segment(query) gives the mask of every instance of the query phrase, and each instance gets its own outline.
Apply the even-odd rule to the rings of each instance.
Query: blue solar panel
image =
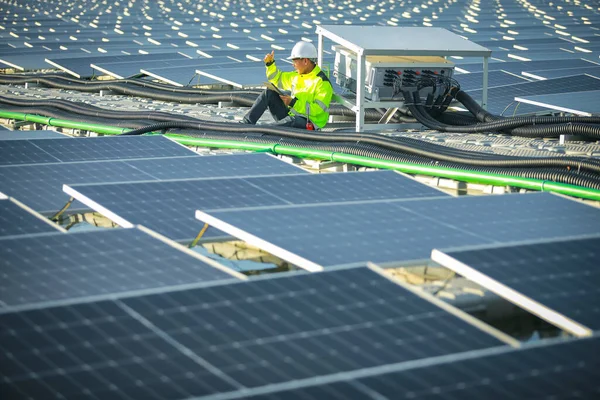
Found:
[[[118,137],[101,137],[79,138],[69,140],[57,139],[24,140],[6,141],[0,141],[0,165],[45,163],[62,162],[110,160],[161,157],[188,156],[197,156],[197,154],[167,138],[160,136],[122,136]]]
[[[542,111],[542,108],[526,104],[522,104],[515,108],[516,103],[513,98],[523,96],[570,92],[576,92],[595,91],[600,90],[600,79],[585,75],[576,76],[540,81],[518,84],[495,88],[491,88],[488,92],[488,111],[495,114],[513,115],[513,113],[520,114],[524,114]],[[477,100],[481,98],[481,89],[468,92],[470,96]]]
[[[306,171],[265,154],[255,154],[228,155],[220,156],[158,158],[144,160],[106,161],[0,166],[0,191],[18,199],[39,212],[47,213],[59,211],[70,198],[62,191],[63,184],[83,184],[195,178],[237,177],[258,175],[301,174]],[[70,211],[90,209],[82,203],[76,201],[69,206]]]
[[[0,284],[0,303],[6,307],[42,305],[52,301],[86,298],[124,293],[183,285],[234,279],[232,275],[182,251],[178,248],[157,239],[137,229],[112,229],[108,230],[64,234],[58,233],[27,238],[0,239],[0,267],[4,276]]]
[[[588,116],[600,114],[600,90],[598,91],[576,92],[561,93],[529,96],[515,97],[515,101],[531,104],[548,109],[581,115]]]
[[[342,377],[329,379],[330,383],[320,384],[313,382],[299,383],[296,389],[266,389],[242,392],[228,396],[228,399],[272,400],[367,399],[391,400],[405,398],[458,400],[463,399],[506,399],[595,398],[600,392],[599,374],[600,362],[596,355],[600,348],[600,337],[586,339],[568,340],[551,340],[526,346],[522,349],[514,350],[508,348],[503,351],[482,351],[477,355],[457,360],[417,366],[399,365],[381,373],[348,374]]]
[[[528,82],[529,81],[526,77],[521,77],[499,70],[501,71],[490,71],[488,75],[488,88],[496,87]],[[483,86],[483,72],[479,73],[459,74],[453,76],[460,84],[461,90],[466,91],[481,89]]]
[[[266,279],[107,301],[0,314],[0,325],[10,328],[0,331],[0,349],[4,355],[0,368],[2,391],[11,398],[72,398],[82,395],[99,398],[185,398],[220,393],[414,360],[503,345],[500,340],[367,268],[312,274],[292,274]]]
[[[44,219],[41,215],[32,213],[11,199],[7,199],[0,195],[0,237],[10,237],[21,236],[40,233],[51,232],[59,232],[60,228],[49,221]]]
[[[557,70],[569,68],[590,68],[597,65],[582,59],[570,59],[568,60],[534,61],[525,62],[521,61],[512,61],[494,64],[493,69],[499,69],[516,74],[521,74],[522,71],[545,69],[553,69]],[[483,64],[479,61],[478,63],[468,64],[461,64],[459,67],[472,73],[483,71]]]
[[[16,131],[4,130],[0,128],[0,141],[7,140],[19,140],[28,139],[51,138],[69,138],[69,136],[64,135],[58,132],[50,130],[38,130],[22,131],[18,130]]]
[[[365,203],[284,207],[266,210],[205,211],[196,213],[199,219],[301,267],[313,270],[335,265],[358,264],[370,261],[379,263],[429,259],[432,248],[448,247],[507,242],[598,233],[600,223],[600,210],[546,193],[533,194],[435,199],[423,199],[419,201],[388,201],[377,203]]]
[[[367,173],[307,174],[288,176],[238,179],[195,180],[135,183],[112,185],[74,185],[66,192],[120,224],[142,224],[175,240],[192,240],[203,226],[193,218],[196,209],[219,209],[257,207],[268,207],[277,205],[370,200],[389,198],[399,198],[444,197],[448,195],[391,171],[380,171]],[[206,233],[205,237],[223,236],[222,232],[210,229]]]
[[[100,59],[95,62],[91,62],[90,66],[101,74],[107,74],[122,79],[134,76],[139,75],[141,68],[149,68],[161,66],[177,65],[182,62],[189,62],[191,58],[197,60],[199,56],[194,50],[187,50],[184,52],[188,57],[178,53],[161,53],[144,56],[153,58],[144,58],[141,62],[133,60],[126,59],[122,61],[116,61],[112,59]]]
[[[544,70],[525,70],[521,73],[525,76],[537,79],[550,79],[566,77],[583,74],[586,74],[595,77],[600,78],[600,66],[594,67],[588,67],[572,68]]]
[[[492,247],[469,250],[445,251],[437,252],[432,256],[435,260],[486,287],[522,307],[539,315],[566,330],[582,333],[600,329],[599,310],[595,305],[600,303],[600,271],[598,267],[600,258],[600,237],[596,237],[496,247]],[[491,285],[482,280],[483,276],[475,273],[480,273],[538,303],[531,304],[522,298],[503,291],[496,285]],[[544,306],[576,322],[580,326],[572,326],[569,321],[564,321],[553,314],[539,312]]]

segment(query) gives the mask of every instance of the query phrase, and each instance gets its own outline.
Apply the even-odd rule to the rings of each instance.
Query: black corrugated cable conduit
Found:
[[[200,134],[193,132],[182,132],[185,136],[208,139],[224,139],[245,142],[270,144],[275,143],[319,150],[329,151],[349,154],[373,158],[441,167],[453,168],[465,170],[498,174],[508,174],[521,177],[545,180],[581,186],[600,190],[600,175],[595,173],[571,171],[565,169],[549,168],[536,169],[524,168],[514,168],[508,169],[489,167],[476,167],[460,163],[448,162],[442,162],[429,158],[411,155],[401,154],[395,151],[387,150],[368,144],[347,142],[319,143],[298,139],[292,139],[269,136],[258,136],[231,134],[227,134],[216,132],[209,134]]]
[[[28,83],[43,84],[51,87],[56,84],[64,85],[68,83],[88,86],[92,86],[104,83],[116,83],[133,85],[148,88],[175,93],[203,95],[228,94],[242,95],[246,94],[255,96],[261,93],[261,90],[228,90],[212,89],[208,90],[189,87],[177,87],[175,86],[142,79],[117,79],[104,81],[80,79],[72,77],[48,74],[40,74],[36,75],[0,75],[0,84],[21,84]]]
[[[523,137],[536,138],[557,137],[561,135],[573,135],[582,136],[595,139],[600,139],[600,125],[595,125],[579,123],[562,123],[564,124],[545,125],[527,126],[516,128],[511,130],[511,135]]]
[[[176,115],[163,112],[136,110],[123,111],[104,109],[88,104],[56,99],[32,100],[0,96],[0,103],[7,104],[19,107],[51,107],[55,108],[76,114],[103,118],[126,119],[141,119],[159,122],[187,120],[191,121],[202,122],[199,119],[182,115]]]
[[[29,83],[42,84],[54,88],[86,92],[98,92],[102,90],[109,90],[124,95],[131,95],[158,100],[191,104],[216,104],[220,102],[231,102],[241,106],[249,107],[253,104],[256,98],[262,91],[222,90],[205,90],[190,88],[178,88],[149,81],[133,79],[98,81],[90,81],[61,76],[45,75],[20,76],[0,75],[0,84],[18,84]],[[343,105],[332,104],[330,108],[330,115],[355,118],[356,113]],[[382,113],[368,108],[365,112],[365,118],[370,121],[378,121],[381,117]]]
[[[111,91],[124,95],[128,95],[164,101],[175,102],[190,104],[214,104],[220,102],[231,102],[245,106],[251,106],[254,102],[255,96],[251,97],[241,94],[206,94],[184,93],[167,92],[163,90],[146,87],[135,86],[123,83],[114,83],[111,81],[100,82],[92,84],[72,83],[60,83],[45,79],[38,79],[39,83],[45,83],[52,87],[67,90],[72,90],[84,92],[97,92],[102,90]]]
[[[377,145],[383,148],[440,160],[480,166],[497,167],[520,167],[524,168],[555,167],[573,168],[600,172],[600,164],[590,160],[581,158],[562,158],[558,157],[546,158],[522,158],[482,159],[459,157],[441,152],[437,152],[401,143],[393,138],[383,137],[379,135],[355,133],[314,133],[304,130],[263,125],[222,124],[211,122],[199,124],[187,122],[165,122],[138,129],[125,133],[125,135],[138,135],[155,131],[164,131],[175,128],[184,129],[209,130],[223,132],[262,133],[285,137],[325,142],[348,141],[359,143],[367,143]]]
[[[137,129],[157,123],[153,121],[139,119],[128,120],[122,119],[116,119],[96,117],[86,116],[80,116],[74,113],[71,113],[56,109],[47,107],[28,107],[4,105],[5,104],[0,103],[0,108],[4,111],[41,115],[58,119],[71,120],[79,122],[91,123],[103,125],[110,125],[119,127]]]
[[[292,143],[297,145],[330,151],[385,159],[403,162],[410,162],[422,165],[438,167],[444,166],[466,170],[505,174],[517,176],[548,180],[592,188],[600,188],[600,175],[596,173],[572,169],[546,167],[542,168],[535,168],[531,167],[507,170],[502,168],[476,166],[472,165],[474,159],[489,159],[489,155],[481,153],[463,151],[433,144],[410,138],[398,137],[394,138],[398,143],[408,147],[427,148],[435,158],[430,158],[409,154],[404,154],[397,150],[388,150],[382,149],[376,145],[354,140],[357,136],[364,137],[364,135],[348,134],[352,138],[349,142],[337,141],[330,141],[326,144],[305,140],[307,138],[306,131],[296,129],[297,138],[283,138],[276,131],[276,136],[263,134],[259,132],[247,133],[247,128],[240,134],[232,133],[230,128],[228,132],[197,133],[199,132],[186,133],[187,137],[200,138],[214,138],[247,142],[288,144]],[[52,114],[54,118],[63,120],[65,116],[71,117],[68,113],[56,110],[49,112],[41,107],[36,113]],[[438,161],[440,151],[446,156],[450,154],[457,159],[464,159],[459,163],[444,161]],[[145,121],[126,121],[121,126],[144,124]],[[82,120],[87,123],[91,122],[89,117]],[[496,156],[498,157],[511,158],[508,156]],[[20,107],[19,112],[24,111]],[[234,127],[240,127],[237,123]],[[99,121],[105,123],[104,119]]]
[[[547,159],[507,156],[473,152],[456,149],[410,138],[400,137],[394,138],[371,134],[357,134],[353,132],[343,134],[333,133],[312,135],[309,139],[318,141],[347,140],[358,142],[368,142],[377,146],[382,146],[398,152],[415,154],[427,157],[449,161],[459,160],[464,164],[498,163],[502,167],[510,167],[517,162],[523,163],[528,161],[535,165],[526,165],[527,168],[538,168],[543,161],[543,166],[554,166],[558,163],[562,166],[581,166],[585,169],[589,169],[588,164],[600,165],[600,163],[594,160],[574,158],[557,158]],[[202,131],[242,132],[247,133],[251,131],[258,134],[271,134],[280,136],[287,131],[287,137],[295,137],[303,139],[309,138],[307,131],[294,129],[260,125],[258,126],[208,122],[200,120],[174,121],[168,125],[158,127],[153,121],[139,120],[134,119],[148,117],[149,115],[143,112],[138,115],[134,114],[129,115],[135,120],[127,120],[117,111],[99,109],[106,118],[92,117],[83,118],[66,112],[45,107],[12,108],[4,106],[7,111],[27,112],[33,114],[40,114],[54,118],[66,119],[103,124],[109,124],[136,129],[141,128],[143,132],[158,130],[164,131],[173,128],[189,128]],[[108,118],[116,114],[116,122]],[[164,112],[162,117],[174,117]]]
[[[444,132],[471,133],[503,132],[508,130],[510,134],[517,136],[522,136],[527,135],[530,137],[537,133],[537,137],[543,137],[558,136],[561,134],[575,134],[593,138],[600,138],[600,125],[592,125],[600,123],[600,117],[583,117],[579,116],[565,117],[539,117],[535,116],[529,117],[508,118],[491,122],[464,126],[455,126],[442,123],[431,116],[426,108],[420,104],[420,97],[417,91],[412,92],[404,91],[403,94],[409,108],[417,120],[428,128]],[[549,127],[550,123],[555,125],[558,123],[566,123],[559,126],[569,126],[568,130],[554,129],[540,129],[530,131],[527,129],[529,125],[539,125]]]
[[[490,113],[482,107],[469,95],[465,92],[460,89],[452,92],[453,96],[464,106],[478,121],[483,122],[490,122],[506,118],[504,117],[495,115]]]

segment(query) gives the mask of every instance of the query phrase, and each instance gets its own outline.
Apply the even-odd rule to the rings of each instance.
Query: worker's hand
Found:
[[[265,56],[263,60],[265,64],[267,64],[273,62],[274,62],[274,49],[272,52],[266,55]]]
[[[286,106],[289,106],[292,100],[292,97],[290,96],[285,95],[281,95],[279,96]]]

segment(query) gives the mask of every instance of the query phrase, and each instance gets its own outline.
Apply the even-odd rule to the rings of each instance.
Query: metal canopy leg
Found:
[[[355,109],[356,117],[356,131],[359,132],[363,131],[365,112],[364,108],[365,98],[364,100],[365,85],[364,87],[366,68],[366,58],[361,51],[357,53],[357,71],[356,110]]]
[[[489,57],[484,57],[483,60],[483,81],[482,102],[482,107],[483,109],[487,109],[488,86],[488,61]]]

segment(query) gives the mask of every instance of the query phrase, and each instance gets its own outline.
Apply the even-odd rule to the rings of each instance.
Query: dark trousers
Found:
[[[299,116],[292,116],[288,115],[289,110],[288,108],[275,91],[265,89],[258,97],[248,112],[243,118],[243,122],[250,124],[255,124],[261,117],[268,108],[272,116],[277,122],[273,125],[301,128],[306,128],[306,118]]]

